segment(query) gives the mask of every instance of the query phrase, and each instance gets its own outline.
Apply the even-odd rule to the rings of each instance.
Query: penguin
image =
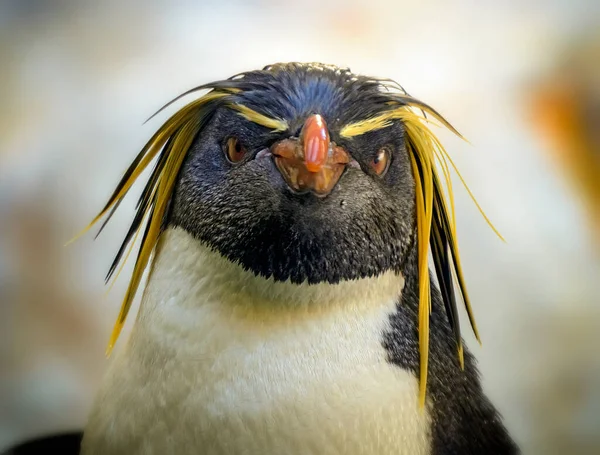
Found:
[[[462,342],[456,301],[463,300],[475,329],[458,254],[452,196],[445,195],[442,181],[449,183],[451,159],[427,125],[436,122],[459,134],[435,109],[410,95],[394,81],[355,74],[349,69],[322,63],[278,63],[195,88],[181,96],[203,94],[172,115],[156,132],[125,173],[108,202],[91,224],[105,218],[103,227],[143,170],[155,163],[139,201],[134,219],[107,277],[112,279],[140,234],[141,240],[132,277],[108,348],[115,344],[137,290],[143,288],[139,309],[128,339],[113,353],[83,432],[81,455],[235,454],[256,455],[290,454],[351,455],[510,455],[520,453],[499,412],[483,391],[475,359]]]

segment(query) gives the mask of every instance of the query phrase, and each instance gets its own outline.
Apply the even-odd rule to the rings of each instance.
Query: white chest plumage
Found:
[[[182,229],[170,229],[163,235],[133,332],[125,347],[115,356],[92,411],[84,437],[83,455],[150,454],[264,455],[281,454],[362,454],[429,455],[429,413],[418,409],[418,385],[414,374],[387,363],[381,337],[403,286],[402,277],[389,273],[373,278],[332,285],[296,285],[258,278],[206,249]]]

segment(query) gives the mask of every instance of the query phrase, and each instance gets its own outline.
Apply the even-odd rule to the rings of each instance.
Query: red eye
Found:
[[[227,140],[225,148],[226,155],[228,159],[231,163],[236,163],[242,160],[245,156],[247,152],[246,148],[245,148],[237,138],[232,137]]]
[[[370,165],[373,170],[378,176],[382,176],[386,171],[388,167],[390,159],[390,152],[388,147],[382,147],[378,152],[371,162]]]

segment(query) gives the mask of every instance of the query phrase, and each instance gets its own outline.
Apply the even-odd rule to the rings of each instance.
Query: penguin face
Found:
[[[228,107],[220,106],[196,137],[182,166],[174,192],[168,224],[181,227],[231,261],[258,275],[278,281],[329,283],[377,275],[389,270],[399,271],[414,236],[415,226],[414,201],[414,180],[406,145],[403,124],[392,121],[389,126],[346,139],[340,133],[348,123],[365,118],[384,108],[385,98],[374,84],[338,71],[289,66],[280,69],[246,75],[248,80],[260,79],[261,83],[239,95],[239,103],[281,119],[289,126],[287,130],[278,132],[250,121]]]

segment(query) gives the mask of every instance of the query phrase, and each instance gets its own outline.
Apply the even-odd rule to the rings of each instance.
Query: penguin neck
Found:
[[[142,303],[141,313],[156,311],[159,307],[175,305],[185,309],[192,309],[209,301],[236,308],[240,312],[252,312],[275,316],[279,313],[328,311],[342,306],[348,308],[375,305],[379,302],[388,302],[399,298],[404,283],[403,274],[389,270],[376,276],[335,283],[299,284],[277,281],[259,276],[230,261],[217,252],[206,246],[180,227],[169,227],[162,235],[157,248],[157,253],[148,277],[148,281]]]

